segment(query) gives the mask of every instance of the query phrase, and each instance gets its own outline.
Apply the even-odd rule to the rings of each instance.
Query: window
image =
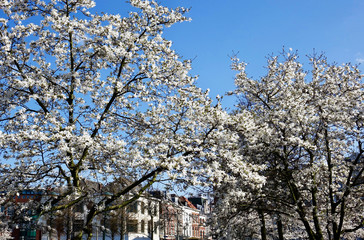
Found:
[[[153,230],[153,233],[156,233],[158,229],[158,225],[157,222],[148,221],[148,233],[151,234]],[[169,231],[168,231],[168,227],[167,230],[167,234],[168,232],[171,234],[168,235],[172,235],[171,232],[173,231],[173,227],[170,227]]]
[[[158,209],[156,204],[153,205],[154,212],[154,216],[156,216],[158,212]]]
[[[145,203],[143,202],[141,202],[141,213],[144,214],[145,214]]]
[[[158,226],[157,222],[154,222],[154,232],[157,232],[158,228]]]
[[[134,202],[129,205],[129,210],[128,208],[129,212],[133,213],[137,213],[138,209],[138,202]]]
[[[127,232],[131,232],[136,233],[138,232],[138,221],[136,220],[130,220],[127,224]]]
[[[73,225],[73,231],[81,231],[83,227],[83,221],[85,220],[80,220],[74,219],[73,222],[74,220]]]
[[[78,212],[83,213],[84,212],[83,209],[84,211],[84,206],[81,204],[79,204],[75,206],[74,211],[74,212]]]
[[[145,223],[143,219],[141,222],[141,233],[144,233],[145,231]]]

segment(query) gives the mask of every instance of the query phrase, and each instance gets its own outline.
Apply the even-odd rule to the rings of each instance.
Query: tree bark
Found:
[[[277,215],[277,223],[278,235],[278,239],[280,240],[284,240],[283,230],[283,226],[282,221],[280,215]]]
[[[267,240],[267,236],[266,227],[264,213],[261,209],[258,209],[258,214],[260,219],[261,225],[261,239],[263,240]]]

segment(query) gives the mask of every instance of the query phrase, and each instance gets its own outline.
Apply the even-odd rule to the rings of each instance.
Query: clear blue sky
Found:
[[[234,52],[239,52],[239,58],[248,63],[247,71],[250,76],[257,78],[265,73],[266,56],[273,53],[278,54],[283,47],[297,49],[302,59],[307,54],[312,53],[314,48],[318,52],[324,52],[328,58],[329,62],[335,62],[339,63],[348,62],[355,63],[364,62],[364,0],[224,0],[161,0],[161,4],[171,7],[179,6],[192,7],[188,16],[192,18],[191,22],[174,25],[166,31],[166,38],[173,41],[173,48],[185,58],[194,59],[192,74],[199,75],[198,85],[204,89],[211,88],[211,97],[222,95],[226,92],[234,89],[234,82],[233,78],[235,73],[230,70],[230,61],[229,56]],[[106,12],[116,12],[125,13],[125,0],[96,0],[96,8]],[[232,97],[225,97],[223,101],[225,107],[232,107],[236,100]],[[363,66],[359,67],[364,70]]]

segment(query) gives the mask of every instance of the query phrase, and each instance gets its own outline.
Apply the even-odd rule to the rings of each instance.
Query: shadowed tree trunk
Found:
[[[277,216],[277,223],[278,235],[278,239],[280,240],[284,240],[283,231],[283,226],[281,218],[279,214]]]
[[[260,217],[261,227],[261,239],[263,240],[267,240],[267,237],[266,226],[264,212],[260,209],[256,210],[258,211],[259,219]]]

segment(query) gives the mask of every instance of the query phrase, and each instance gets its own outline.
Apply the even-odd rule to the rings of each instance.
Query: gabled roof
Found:
[[[188,207],[193,209],[197,209],[186,197],[182,196],[178,199],[180,200],[182,204],[185,204],[185,206],[189,206]]]

